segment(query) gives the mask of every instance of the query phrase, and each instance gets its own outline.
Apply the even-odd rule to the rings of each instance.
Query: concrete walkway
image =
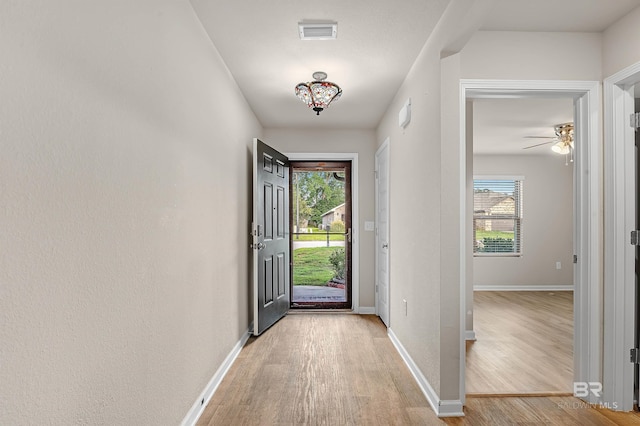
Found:
[[[326,241],[296,241],[294,238],[293,243],[293,249],[302,248],[324,247],[328,247]],[[329,241],[330,247],[344,247],[345,244],[344,241]]]
[[[293,288],[292,302],[346,302],[346,297],[345,290],[343,289],[325,286],[315,286],[295,285]]]

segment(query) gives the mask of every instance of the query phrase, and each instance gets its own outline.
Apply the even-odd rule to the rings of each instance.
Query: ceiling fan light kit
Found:
[[[314,81],[305,83],[296,84],[295,91],[296,96],[316,112],[317,116],[334,101],[340,98],[342,91],[339,86],[334,83],[326,81],[327,76],[326,72],[318,71],[313,73],[313,77]]]
[[[574,124],[570,122],[568,123],[564,123],[554,126],[554,130],[556,135],[551,141],[523,148],[524,149],[528,149],[547,144],[552,143],[551,150],[555,153],[565,156],[566,161],[565,164],[568,165],[570,156],[570,162],[573,162],[574,136]],[[539,136],[530,136],[536,138]]]
[[[573,136],[574,134],[574,127],[573,123],[564,123],[555,126],[555,131],[558,141],[551,148],[553,152],[563,155],[565,155],[565,165],[568,165],[570,156],[570,162],[573,162],[573,158],[574,140]]]

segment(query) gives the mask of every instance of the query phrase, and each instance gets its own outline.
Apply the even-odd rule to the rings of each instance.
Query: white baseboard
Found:
[[[477,340],[475,331],[473,330],[466,330],[465,333],[465,340],[468,341],[475,341]]]
[[[391,328],[388,328],[388,335],[393,344],[412,374],[418,385],[427,399],[427,400],[438,417],[459,417],[464,416],[463,409],[463,403],[459,400],[441,400],[406,350],[400,342]]]
[[[253,327],[251,323],[248,329],[239,340],[220,366],[196,401],[191,408],[181,423],[181,426],[195,426],[204,409],[209,402],[214,393],[237,358],[241,350],[246,343],[252,333]]]
[[[361,314],[368,314],[366,315],[372,314],[376,314],[376,310],[375,307],[359,307],[358,309],[358,313]]]
[[[573,291],[575,286],[571,285],[474,285],[473,288],[474,291]]]
[[[463,417],[464,415],[462,402],[459,400],[441,400],[440,403],[440,408],[437,414],[439,418],[440,417]]]

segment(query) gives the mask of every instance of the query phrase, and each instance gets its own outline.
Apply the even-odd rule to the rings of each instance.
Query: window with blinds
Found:
[[[522,252],[522,187],[523,177],[505,177],[475,176],[474,182],[473,246],[474,256],[520,256]]]

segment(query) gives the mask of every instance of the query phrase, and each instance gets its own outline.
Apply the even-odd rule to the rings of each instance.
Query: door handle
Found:
[[[347,233],[346,231],[345,235],[347,238],[348,243],[351,243],[352,241],[352,232],[351,228],[348,228]]]
[[[388,243],[384,243],[382,246],[382,248],[388,248],[389,246],[389,244]]]
[[[251,243],[250,248],[258,250],[261,250],[265,248],[267,246],[264,243],[260,242],[256,244],[252,244]]]

